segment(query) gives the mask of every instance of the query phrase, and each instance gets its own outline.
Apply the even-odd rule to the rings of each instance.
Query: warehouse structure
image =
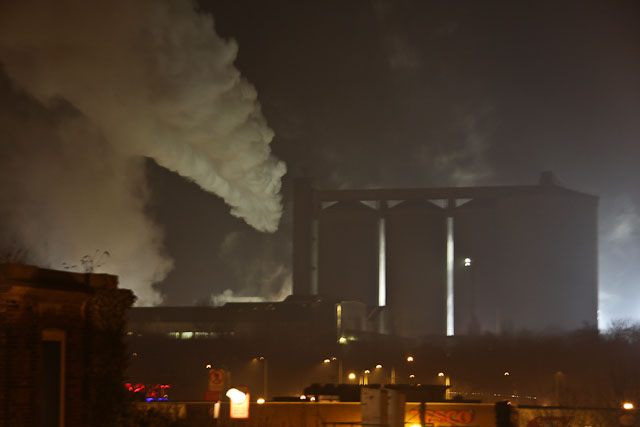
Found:
[[[598,197],[559,187],[550,172],[544,172],[538,185],[487,187],[430,188],[358,190],[319,190],[314,188],[311,179],[298,179],[295,184],[294,227],[294,295],[314,295],[345,301],[360,301],[368,306],[370,318],[378,318],[380,331],[409,337],[458,334],[520,332],[559,332],[597,325],[597,219]]]

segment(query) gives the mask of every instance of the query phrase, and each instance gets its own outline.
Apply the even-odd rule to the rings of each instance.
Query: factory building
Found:
[[[538,185],[488,187],[357,190],[317,190],[310,179],[298,179],[295,184],[294,227],[294,295],[314,295],[345,301],[360,301],[368,307],[370,320],[377,319],[380,332],[410,337],[480,333],[531,332],[553,333],[597,326],[597,220],[598,198],[556,185],[551,172],[544,172]]]

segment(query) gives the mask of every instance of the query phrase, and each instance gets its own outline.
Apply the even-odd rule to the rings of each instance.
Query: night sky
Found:
[[[262,233],[231,214],[225,201],[168,169],[199,182],[155,154],[154,148],[135,151],[146,158],[131,182],[143,182],[132,191],[145,203],[135,209],[155,225],[146,238],[160,249],[163,267],[148,273],[167,305],[213,304],[224,301],[224,296],[282,298],[291,290],[292,178],[311,175],[321,188],[367,188],[535,184],[541,171],[552,170],[562,186],[600,196],[600,327],[620,318],[640,319],[640,107],[640,4],[632,1],[498,2],[456,1],[213,1],[201,0],[198,7],[199,13],[212,13],[216,32],[224,39],[237,41],[236,69],[255,87],[263,115],[275,135],[269,145],[273,154],[287,165],[282,182],[283,212],[278,231]],[[0,31],[0,152],[5,154],[0,166],[15,165],[27,141],[42,140],[49,133],[35,130],[64,116],[87,117],[107,142],[128,136],[110,131],[116,122],[97,118],[103,111],[72,90],[56,94],[27,71],[39,63],[23,60],[21,39],[8,31]],[[16,213],[0,209],[0,240],[7,248],[31,245],[26,232],[11,234]],[[24,204],[23,194],[32,206],[38,193],[25,183],[24,190],[0,201]],[[114,253],[106,241],[82,246],[73,254],[107,250]],[[163,74],[152,89],[172,87],[171,79],[184,76],[178,72]],[[228,158],[211,153],[213,166],[224,169]],[[48,66],[72,50],[63,42]],[[84,39],[88,27],[80,26],[68,37]],[[112,105],[123,103],[130,89],[117,92]],[[85,68],[65,66],[60,70],[82,76]],[[221,54],[201,47],[195,59]],[[116,48],[104,60],[120,62]],[[159,101],[184,100],[171,92]],[[125,270],[120,270],[122,284],[132,283]],[[108,199],[111,192],[95,191],[94,197]],[[186,27],[187,18],[170,30],[177,32]],[[16,184],[4,175],[0,184],[7,187]],[[170,132],[182,123],[182,115],[171,123]],[[199,111],[194,102],[180,114]],[[223,101],[211,114],[225,114]],[[135,23],[136,13],[130,13],[122,21]],[[57,100],[55,105],[42,99],[44,93]],[[110,46],[109,35],[94,38]],[[172,69],[176,62],[153,62]],[[134,70],[137,61],[121,60]],[[49,259],[50,266],[59,268],[59,260]],[[110,271],[110,260],[106,259],[102,271]],[[141,261],[148,266],[157,262],[155,258]],[[276,182],[283,170],[273,169]],[[197,80],[191,81],[190,90],[197,90]],[[23,25],[30,32],[42,27]],[[9,3],[0,1],[0,14]],[[82,93],[94,90],[86,83]],[[184,63],[198,67],[198,60]],[[99,77],[109,83],[108,73]],[[141,138],[149,133],[131,133]]]

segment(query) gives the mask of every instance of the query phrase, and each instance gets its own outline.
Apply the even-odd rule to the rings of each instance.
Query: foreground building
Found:
[[[122,338],[125,311],[133,302],[133,295],[130,291],[117,288],[117,277],[104,274],[82,274],[50,270],[22,264],[0,264],[0,426],[49,427],[114,425],[118,412],[124,409],[122,382],[125,360]]]

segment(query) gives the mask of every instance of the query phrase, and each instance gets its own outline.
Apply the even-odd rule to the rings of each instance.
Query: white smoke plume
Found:
[[[614,321],[627,318],[637,320],[640,307],[637,302],[640,298],[640,282],[638,264],[640,257],[640,250],[637,246],[640,236],[640,211],[634,200],[630,196],[617,196],[607,204],[600,226],[600,249],[601,257],[599,301],[599,326],[601,330],[610,327]]]
[[[240,298],[250,298],[260,295],[252,301],[281,301],[292,292],[292,272],[286,261],[291,256],[291,243],[288,239],[286,243],[287,250],[278,250],[283,242],[276,236],[269,236],[258,241],[254,239],[255,233],[232,231],[227,234],[220,245],[218,256],[230,270],[232,274],[241,285],[241,290],[237,291],[227,290],[220,294],[211,296],[211,302],[215,305],[221,305],[227,302],[240,301]],[[288,257],[283,257],[285,253]]]
[[[57,257],[72,262],[97,249],[112,253],[106,269],[120,274],[123,282],[129,282],[129,273],[146,263],[143,284],[132,285],[142,304],[160,302],[150,285],[168,272],[168,262],[160,253],[161,235],[144,216],[144,172],[141,159],[146,156],[224,199],[231,207],[231,212],[260,231],[276,231],[281,213],[280,184],[286,166],[271,155],[269,144],[274,136],[261,113],[255,90],[233,65],[238,48],[234,42],[221,39],[215,32],[211,16],[197,13],[192,2],[161,0],[86,2],[78,0],[27,0],[18,2],[0,0],[0,61],[14,85],[32,95],[52,112],[60,99],[68,102],[77,113],[74,121],[87,130],[60,130],[68,126],[59,121],[42,127],[30,141],[32,150],[24,153],[22,167],[13,178],[23,190],[9,199],[3,199],[2,216],[18,245],[28,245],[32,256],[51,265]],[[9,157],[23,148],[24,138],[19,132],[6,132],[14,137],[3,141],[2,149]],[[30,173],[43,175],[37,182],[24,178]],[[118,257],[147,253],[148,259]],[[77,219],[83,216],[87,224],[79,228]],[[118,253],[124,246],[131,249],[126,255]],[[24,216],[21,209],[34,209]],[[59,178],[48,181],[49,174]],[[49,161],[43,151],[50,151]]]

